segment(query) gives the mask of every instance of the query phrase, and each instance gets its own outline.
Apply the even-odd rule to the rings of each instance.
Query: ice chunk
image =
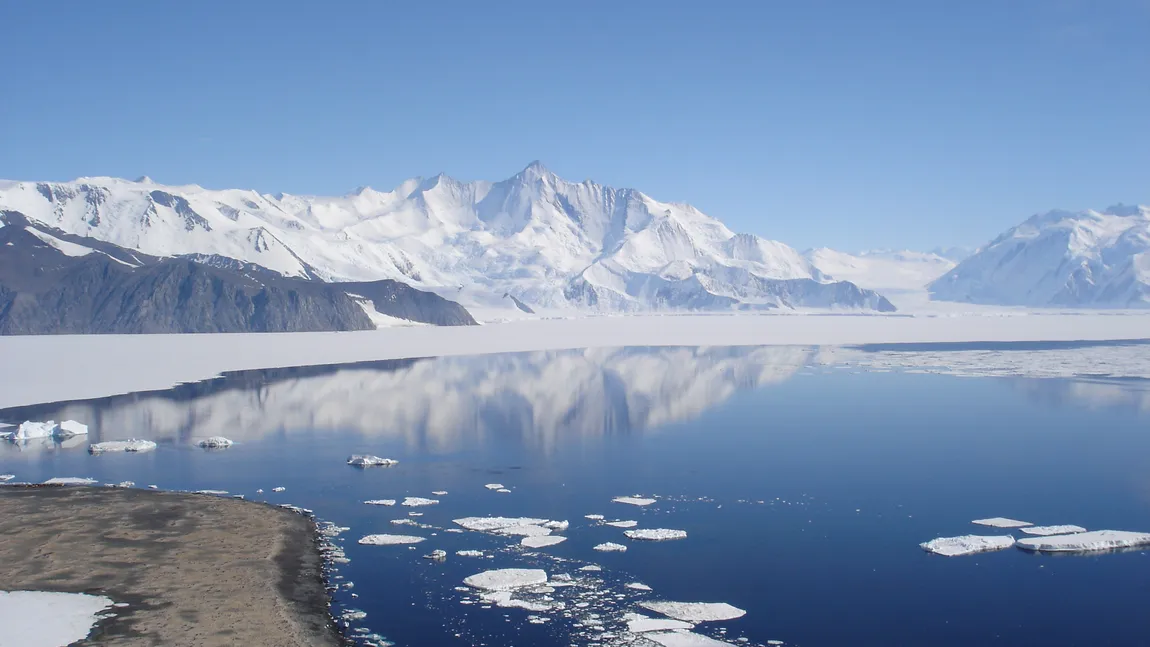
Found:
[[[485,557],[485,555],[482,551],[476,550],[460,550],[455,552],[457,556],[479,558]]]
[[[635,590],[644,591],[650,591],[654,590],[649,586],[641,583],[635,582],[625,584],[626,588]]]
[[[511,526],[493,531],[498,534],[513,536],[534,537],[540,537],[550,535],[551,529],[541,526],[522,525],[524,526]]]
[[[91,485],[97,483],[96,479],[75,477],[55,477],[49,479],[42,484],[47,485]]]
[[[73,644],[85,639],[102,616],[104,611],[113,606],[113,601],[107,597],[78,593],[30,591],[0,591],[0,644],[23,647],[53,647]]]
[[[438,550],[434,550],[429,554],[424,556],[425,559],[436,561],[445,561],[447,557],[447,552],[442,550],[436,549]]]
[[[1032,523],[1001,517],[996,517],[992,518],[972,520],[971,524],[1000,528],[1019,528],[1033,525]]]
[[[377,500],[368,500],[364,501],[365,504],[370,505],[391,506],[395,506],[397,502],[395,499],[379,499]]]
[[[1049,526],[1036,526],[1021,528],[1021,532],[1030,535],[1043,536],[1079,533],[1083,533],[1087,530],[1081,526],[1073,525],[1051,525]]]
[[[91,444],[88,449],[89,453],[94,454],[113,452],[125,452],[134,453],[153,451],[157,446],[155,442],[149,440],[137,439],[129,439],[127,440],[108,441]]]
[[[683,539],[687,537],[687,533],[681,530],[665,529],[638,529],[624,531],[625,536],[634,540],[657,541],[661,541]]]
[[[990,536],[965,535],[961,536],[938,538],[919,545],[925,551],[944,556],[959,556],[1001,550],[1012,547],[1015,542],[1014,537],[1008,535],[1002,536]]]
[[[605,519],[604,515],[598,514],[589,514],[584,517],[589,520],[598,521]]]
[[[221,436],[214,436],[201,440],[197,443],[199,447],[213,449],[227,448],[233,445],[233,441]]]
[[[88,426],[73,420],[67,420],[60,423],[55,435],[61,437],[69,437],[88,434]]]
[[[283,492],[287,489],[286,488],[282,486],[272,487],[272,492],[277,493]]]
[[[16,476],[12,474],[0,474],[0,482],[5,482],[13,480]]]
[[[490,483],[485,485],[485,488],[491,490],[497,490],[504,489],[504,485],[497,483]]]
[[[1150,546],[1150,533],[1108,530],[1101,530],[1072,534],[1025,538],[1018,540],[1016,545],[1023,550],[1043,552],[1080,552],[1103,551],[1146,546]]]
[[[604,552],[624,552],[627,550],[627,546],[611,542],[604,542],[606,543],[599,544],[593,547],[594,550]]]
[[[373,534],[365,536],[358,540],[358,544],[383,546],[390,545],[405,545],[419,543],[425,541],[423,537],[407,535],[381,534]]]
[[[745,615],[747,611],[726,603],[645,601],[637,605],[643,608],[685,622],[697,623],[736,619]]]
[[[579,568],[580,571],[591,572],[598,572],[602,571],[602,568],[596,565],[587,565]],[[625,551],[627,546],[620,546]]]
[[[505,488],[501,488],[496,490],[497,493],[509,493],[512,491],[509,489]]]
[[[229,494],[227,491],[211,489],[195,490],[194,493],[199,494],[208,495],[212,495],[221,496]]]
[[[566,540],[566,537],[558,536],[526,536],[520,542],[523,546],[531,548],[541,548],[561,543]]]
[[[147,485],[147,489],[153,490],[157,490],[159,489],[158,485],[150,484],[152,485]]]
[[[347,460],[348,465],[360,467],[385,466],[392,466],[397,465],[400,461],[393,459],[380,457],[372,455],[352,455]]]
[[[25,421],[19,425],[18,429],[11,437],[11,439],[17,441],[51,437],[57,433],[58,426],[55,421],[40,422],[30,421]]]
[[[491,603],[502,608],[519,608],[534,612],[542,612],[552,610],[553,604],[546,602],[537,602],[529,601],[513,598],[513,591],[491,591],[481,594],[481,599],[485,602]]]
[[[556,531],[561,532],[567,530],[569,527],[569,522],[565,520],[561,521],[551,520],[540,525],[546,528]]]
[[[447,493],[449,492],[440,490],[441,491],[434,491],[431,493],[435,496],[443,496],[449,494]]]
[[[401,504],[402,506],[413,507],[418,507],[434,505],[439,503],[439,500],[419,497],[406,497]]]
[[[626,613],[623,618],[627,623],[627,631],[633,633],[640,633],[652,631],[687,630],[693,629],[694,625],[690,623],[678,620],[670,619],[658,619],[636,613]]]
[[[468,530],[483,532],[493,532],[510,527],[521,526],[538,526],[548,522],[548,519],[522,517],[518,518],[500,517],[467,517],[453,520],[454,523]]]
[[[613,502],[627,504],[637,506],[647,506],[656,503],[655,499],[632,496],[622,496],[612,499]]]
[[[638,521],[628,520],[620,520],[616,521],[605,522],[604,526],[605,525],[618,528],[633,528],[638,525]]]
[[[714,639],[704,635],[686,631],[668,631],[666,632],[653,632],[643,633],[644,637],[662,647],[720,647],[732,645],[730,643]]]
[[[509,568],[485,571],[468,577],[463,580],[464,584],[479,589],[489,591],[509,591],[520,588],[546,584],[548,577],[546,572],[540,569],[529,569]]]

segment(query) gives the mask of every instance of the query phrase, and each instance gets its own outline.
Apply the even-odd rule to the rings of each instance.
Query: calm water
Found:
[[[1150,410],[1142,382],[1106,383],[834,371],[813,364],[814,349],[636,349],[389,362],[323,369],[250,372],[170,391],[0,412],[0,420],[76,418],[92,427],[91,441],[143,436],[161,444],[153,454],[89,456],[85,445],[0,445],[0,471],[25,482],[70,475],[178,489],[218,489],[314,509],[318,518],[349,527],[341,575],[355,585],[336,594],[338,605],[368,613],[357,623],[401,645],[585,645],[602,631],[573,625],[593,612],[616,635],[619,617],[641,599],[726,602],[747,610],[745,618],[700,625],[699,633],[758,644],[774,639],[793,645],[1136,645],[1150,642],[1145,607],[1150,598],[1150,552],[1054,558],[1014,550],[951,559],[928,556],[916,544],[934,537],[979,532],[970,519],[1002,515],[1039,523],[1150,531]],[[546,624],[531,624],[528,611],[462,604],[473,596],[455,590],[464,577],[485,569],[528,566],[574,575],[583,564],[602,565],[600,595],[572,619],[550,612]],[[455,517],[488,515],[529,516],[571,520],[566,542],[528,555],[508,538],[443,532]],[[587,513],[688,531],[685,541],[630,543],[620,530],[585,520]],[[355,545],[367,533],[418,534],[430,538],[416,549]],[[414,508],[365,506],[362,500],[426,496],[447,490],[438,506]],[[355,469],[344,462],[354,452],[400,459],[396,468]],[[192,441],[218,433],[238,442],[226,451],[200,451]],[[636,492],[660,498],[647,509],[611,503],[611,497]],[[627,553],[598,553],[591,547],[606,540],[629,544]],[[430,530],[392,525],[414,509]],[[437,547],[451,555],[442,565],[420,558]],[[454,556],[462,548],[494,553],[486,560]],[[651,594],[624,588],[626,582],[645,582]],[[513,492],[499,495],[483,486],[500,482]]]

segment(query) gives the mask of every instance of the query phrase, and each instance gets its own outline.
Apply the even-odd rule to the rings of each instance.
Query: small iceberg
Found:
[[[441,550],[437,549],[438,550],[433,550],[430,554],[422,556],[424,559],[428,559],[434,561],[441,562],[446,560],[447,556],[446,551]]]
[[[638,525],[638,521],[628,520],[619,520],[617,521],[613,521],[605,522],[603,525],[624,529],[633,528]]]
[[[509,568],[485,571],[468,577],[463,580],[464,584],[471,587],[487,591],[510,591],[520,588],[544,585],[549,580],[546,572],[540,569],[529,569]]]
[[[963,536],[939,538],[920,544],[921,548],[928,552],[944,556],[958,556],[1002,550],[1012,547],[1015,543],[1014,537],[1009,535],[1001,536],[991,536],[963,535]]]
[[[0,474],[0,482],[5,482],[13,480],[16,476],[12,474]]]
[[[736,619],[745,615],[747,611],[726,603],[680,602],[666,602],[650,601],[648,602],[640,602],[638,606],[653,612],[681,621],[692,623],[710,622]]]
[[[367,500],[363,503],[369,505],[388,506],[395,506],[397,502],[395,499],[378,499],[376,500]]]
[[[496,490],[497,493],[502,493],[506,494],[507,493],[511,493],[511,490],[506,488],[501,488]]]
[[[594,550],[602,552],[627,552],[628,546],[611,542],[604,542],[606,543],[599,544],[593,547]]]
[[[1033,525],[1032,523],[1001,517],[995,517],[991,518],[974,520],[970,523],[977,525],[1007,529],[1020,528]]]
[[[225,496],[229,494],[227,491],[211,489],[195,490],[193,493],[198,494],[204,495]]]
[[[435,496],[444,496],[448,494],[448,493],[449,492],[440,490],[438,491],[434,491],[431,493]]]
[[[358,467],[372,467],[379,466],[388,467],[397,465],[400,461],[393,459],[380,457],[372,455],[352,455],[347,460],[347,464]]]
[[[1038,552],[1084,552],[1105,551],[1150,546],[1150,533],[1108,530],[1101,530],[1073,534],[1019,539],[1016,545],[1023,550]]]
[[[41,422],[31,421],[25,421],[19,425],[17,431],[9,435],[10,440],[19,441],[51,437],[56,434],[59,425],[54,421]]]
[[[221,449],[230,447],[234,444],[231,440],[221,436],[214,436],[200,441],[196,444],[200,447],[208,449]]]
[[[566,537],[545,535],[537,536],[526,536],[520,542],[522,546],[533,548],[540,548],[555,545],[566,541]]]
[[[74,420],[67,420],[60,423],[56,432],[56,436],[63,438],[89,434],[87,425],[78,422]]]
[[[484,487],[489,490],[496,490],[505,489],[503,485],[498,483],[488,483]]]
[[[277,493],[283,492],[287,489],[286,488],[282,486],[272,487],[272,492]]]
[[[656,500],[651,498],[646,498],[635,496],[622,496],[613,498],[612,502],[638,506],[647,506],[656,503]]]
[[[635,582],[625,584],[625,588],[642,591],[652,591],[653,589],[648,585],[636,582]]]
[[[149,440],[137,439],[130,439],[126,440],[108,441],[91,444],[88,449],[89,453],[94,454],[113,452],[117,452],[140,453],[155,450],[157,446],[155,442]]]
[[[406,497],[401,504],[402,506],[413,507],[419,507],[439,504],[439,500],[420,497]]]
[[[584,518],[589,520],[596,521],[601,521],[605,519],[605,516],[600,514],[589,514],[584,516]]]
[[[586,572],[598,572],[603,571],[601,567],[597,565],[587,565],[579,568],[578,570]],[[621,547],[625,550],[626,546]]]
[[[472,531],[502,534],[510,534],[502,531],[506,531],[513,528],[532,526],[541,527],[549,521],[548,519],[523,517],[516,518],[504,517],[466,517],[453,520],[455,524]],[[550,529],[541,528],[548,531],[542,534],[549,534]]]
[[[425,541],[425,538],[417,536],[388,534],[374,534],[365,536],[358,540],[358,544],[365,545],[385,546],[392,545],[407,545],[419,543]]]
[[[455,552],[457,556],[465,557],[480,558],[484,558],[486,554],[479,550],[459,550]]]
[[[625,536],[633,540],[654,541],[662,541],[682,539],[687,537],[686,531],[669,529],[638,529],[624,531]]]
[[[43,482],[43,485],[91,485],[97,483],[96,479],[76,477],[54,477]]]
[[[1021,528],[1020,531],[1025,534],[1037,536],[1044,536],[1083,533],[1088,529],[1075,525],[1050,525],[1048,526],[1036,526]]]

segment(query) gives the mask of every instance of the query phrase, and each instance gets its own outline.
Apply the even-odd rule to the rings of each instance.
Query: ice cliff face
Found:
[[[934,299],[990,304],[1053,307],[1147,308],[1150,303],[1150,207],[1117,205],[1101,211],[1053,211],[1035,216],[1004,233],[931,284],[930,291]]]
[[[730,231],[721,222],[688,205],[660,202],[636,190],[565,181],[537,162],[503,182],[460,182],[444,175],[409,180],[387,193],[368,188],[340,197],[266,195],[244,190],[208,190],[198,186],[162,186],[145,179],[135,182],[111,178],[87,178],[65,183],[0,182],[0,208],[22,212],[32,221],[155,256],[195,254],[252,263],[286,276],[341,281],[398,280],[468,304],[504,301],[510,308],[559,308],[619,312],[688,309],[756,309],[830,307],[889,311],[894,307],[878,293],[824,277],[805,257],[781,243]]]

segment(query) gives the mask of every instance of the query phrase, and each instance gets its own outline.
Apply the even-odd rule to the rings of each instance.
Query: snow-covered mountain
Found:
[[[1058,210],[1034,216],[995,239],[930,285],[931,297],[942,300],[1003,305],[1048,307],[1150,308],[1150,207],[1117,205],[1101,211],[1070,212]]]
[[[342,197],[267,195],[248,190],[210,190],[197,186],[160,186],[147,179],[86,178],[64,183],[0,182],[0,206],[71,234],[87,236],[158,256],[189,254],[215,255],[257,264],[285,275],[343,281],[393,279],[436,292],[471,308],[496,305],[522,311],[511,297],[530,308],[575,308],[616,312],[656,309],[732,309],[824,307],[894,310],[883,296],[850,283],[829,281],[801,254],[781,243],[730,231],[721,222],[688,205],[660,202],[634,189],[613,189],[589,181],[574,183],[563,180],[537,162],[502,182],[460,182],[444,175],[409,180],[387,193],[365,187]]]
[[[848,281],[864,288],[877,290],[881,292],[923,290],[930,283],[954,267],[956,262],[937,253],[882,250],[866,251],[859,254],[851,254],[826,248],[805,251],[804,256],[824,277]]]

